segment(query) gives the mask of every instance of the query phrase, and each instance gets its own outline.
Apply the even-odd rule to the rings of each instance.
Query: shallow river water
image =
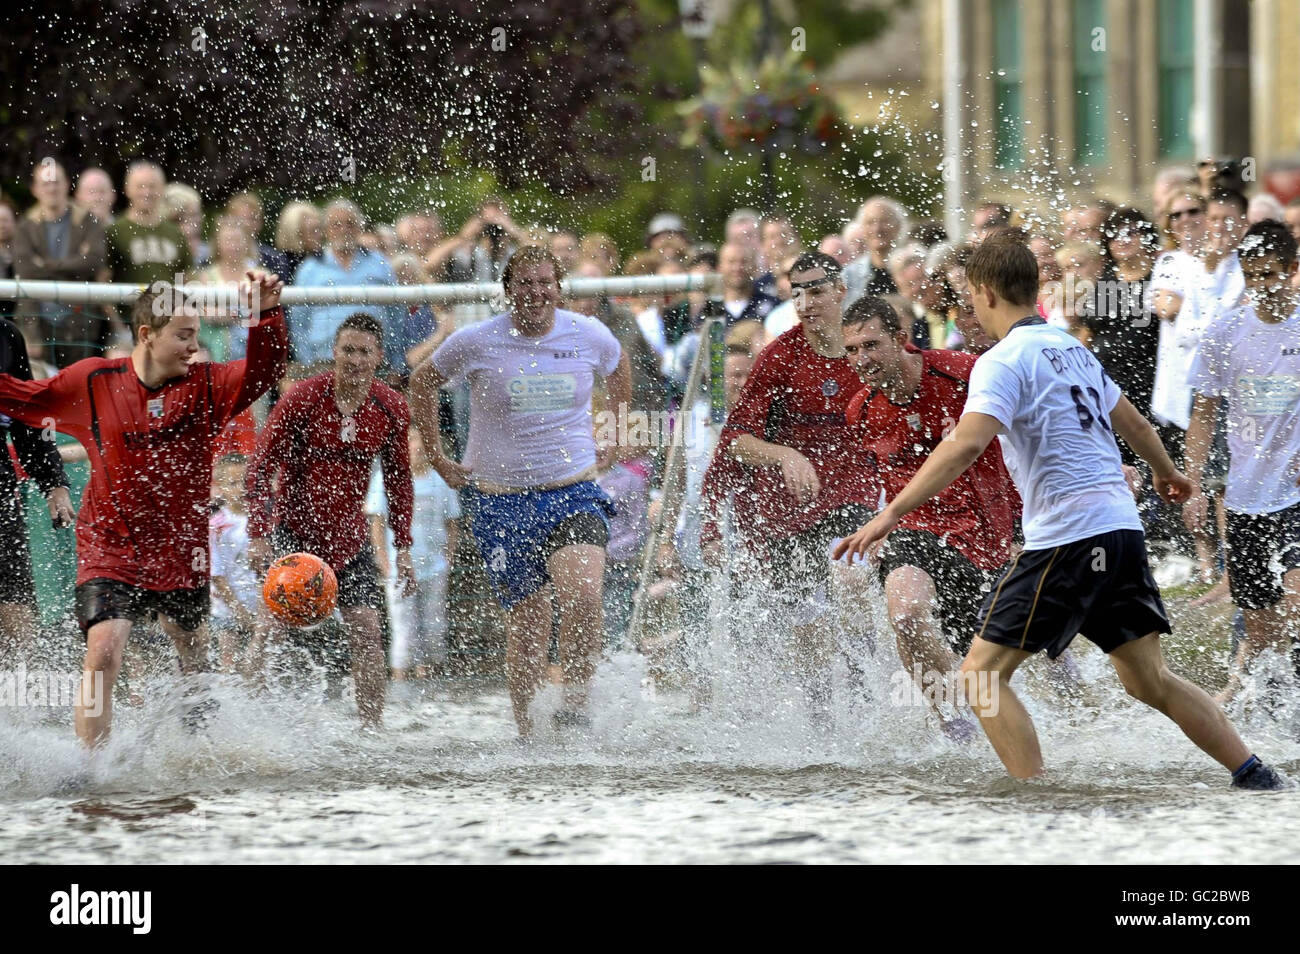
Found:
[[[1228,789],[1226,773],[1187,743],[1170,723],[1126,698],[1099,653],[1081,654],[1084,688],[1066,700],[1030,672],[1026,698],[1037,722],[1050,773],[1042,782],[1009,781],[984,738],[963,746],[938,734],[922,706],[899,704],[887,688],[896,656],[867,673],[875,698],[861,703],[838,684],[834,728],[810,726],[797,692],[769,673],[747,673],[743,690],[721,677],[714,707],[693,714],[684,693],[650,690],[643,658],[621,653],[603,665],[594,689],[590,732],[546,735],[528,746],[517,742],[504,691],[492,682],[450,681],[393,688],[383,733],[362,733],[346,700],[252,696],[232,682],[215,686],[222,707],[204,731],[192,735],[179,726],[174,691],[152,686],[144,706],[120,710],[113,740],[88,766],[71,733],[67,710],[0,710],[0,856],[10,863],[489,862],[1057,862],[1228,863],[1300,861],[1300,794],[1243,794]],[[1244,714],[1242,732],[1261,755],[1300,775],[1294,716]],[[540,712],[559,704],[553,688],[539,699]],[[61,787],[85,771],[75,791]]]

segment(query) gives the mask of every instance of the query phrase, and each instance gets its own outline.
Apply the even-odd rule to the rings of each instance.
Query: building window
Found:
[[[1158,9],[1158,133],[1159,153],[1161,157],[1187,157],[1193,153],[1190,124],[1193,101],[1194,19],[1193,0],[1159,0]]]
[[[1074,0],[1073,9],[1074,155],[1074,162],[1082,164],[1103,163],[1107,159],[1108,127],[1107,54],[1105,46],[1106,17],[1104,0]]]
[[[1020,168],[1024,157],[1024,129],[1021,54],[1022,36],[1019,0],[993,0],[994,26],[993,74],[994,89],[995,165],[1001,168]]]

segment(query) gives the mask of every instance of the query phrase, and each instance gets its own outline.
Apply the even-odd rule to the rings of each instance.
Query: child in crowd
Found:
[[[255,613],[260,593],[260,582],[250,565],[248,551],[247,514],[243,488],[248,458],[238,453],[228,453],[219,458],[213,472],[213,512],[209,520],[211,587],[211,622],[217,645],[220,670],[229,673],[241,670],[242,652],[254,630]]]
[[[408,438],[414,494],[412,556],[418,589],[414,597],[402,598],[393,570],[395,554],[387,527],[387,504],[379,471],[373,476],[364,510],[371,518],[372,539],[381,576],[385,579],[392,634],[390,661],[392,679],[429,678],[433,667],[446,662],[448,621],[447,604],[448,583],[459,539],[459,521],[462,515],[458,495],[430,465],[417,429],[410,428]]]

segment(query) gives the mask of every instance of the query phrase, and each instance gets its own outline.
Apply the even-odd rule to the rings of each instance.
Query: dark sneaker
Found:
[[[87,771],[79,771],[60,780],[51,793],[55,797],[76,795],[84,792],[91,788],[93,780],[91,774]]]
[[[964,745],[974,742],[979,734],[979,729],[974,723],[967,719],[960,717],[940,722],[941,731],[948,739],[956,743]]]
[[[561,709],[555,712],[552,719],[553,725],[556,729],[571,728],[590,728],[591,724],[590,718],[584,713],[572,710]]]
[[[189,707],[181,718],[182,723],[186,730],[192,733],[197,733],[206,727],[211,716],[221,707],[217,699],[209,697]]]
[[[1246,790],[1264,791],[1283,790],[1295,788],[1295,783],[1271,767],[1261,762],[1257,762],[1240,776],[1233,779],[1231,787]]]

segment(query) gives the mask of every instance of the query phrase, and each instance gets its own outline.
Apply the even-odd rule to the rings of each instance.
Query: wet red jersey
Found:
[[[717,515],[733,491],[733,521],[751,546],[761,546],[763,541],[783,538],[809,528],[831,511],[850,504],[877,505],[880,495],[879,479],[844,413],[852,397],[861,387],[860,379],[844,357],[828,358],[817,354],[807,342],[802,327],[797,325],[769,344],[760,355],[733,410],[729,414],[703,482],[702,496],[706,517],[701,539],[717,538]],[[730,444],[743,433],[799,451],[811,462],[820,483],[820,494],[810,503],[802,506],[787,490],[779,467],[748,468],[729,455]]]
[[[184,374],[150,390],[137,376],[131,359],[83,358],[47,380],[29,381],[0,374],[0,411],[38,429],[50,428],[75,437],[87,450],[92,472],[77,520],[78,585],[94,578],[108,578],[153,591],[197,588],[208,580],[208,527],[213,448],[224,427],[282,376],[287,364],[287,338],[281,309],[266,311],[249,333],[247,360],[219,363],[195,363]]]
[[[268,535],[273,525],[282,525],[337,571],[360,552],[370,536],[364,506],[375,458],[380,460],[396,548],[410,549],[413,496],[408,447],[409,409],[402,395],[378,380],[372,381],[367,398],[355,412],[345,417],[334,400],[334,374],[329,371],[297,383],[276,406],[264,426],[245,479],[249,510],[248,533],[252,539]],[[278,488],[272,485],[278,475]]]
[[[880,390],[864,389],[854,396],[847,411],[848,418],[861,426],[860,436],[883,481],[887,500],[892,500],[905,487],[940,441],[955,428],[965,406],[969,376],[977,355],[943,350],[922,351],[923,369],[919,392],[908,404],[896,405]],[[1005,564],[1022,504],[1003,462],[999,442],[993,440],[979,458],[944,491],[901,519],[899,528],[927,531],[944,538],[980,569],[993,570]]]

